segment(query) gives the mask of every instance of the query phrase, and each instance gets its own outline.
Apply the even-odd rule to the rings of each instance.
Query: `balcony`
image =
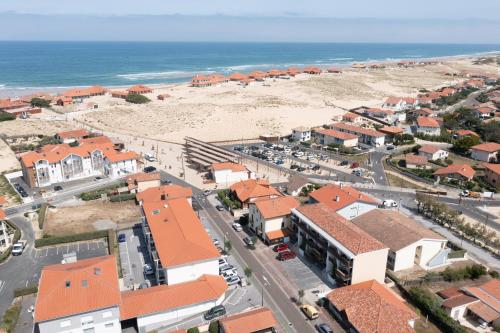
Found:
[[[349,258],[339,251],[336,250],[330,247],[328,250],[329,254],[333,256],[335,259],[339,260],[341,264],[349,268],[352,268],[353,262],[353,260]]]
[[[347,282],[350,280],[351,276],[351,274],[349,273],[347,273],[342,270],[338,268],[336,269],[335,270],[335,278],[343,282]]]

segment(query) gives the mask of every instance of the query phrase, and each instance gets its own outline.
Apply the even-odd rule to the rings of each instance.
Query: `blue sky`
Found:
[[[57,0],[2,0],[0,4],[0,40],[155,40],[218,41],[279,41],[360,42],[500,43],[500,0],[421,0],[417,1],[401,0],[358,0],[354,1],[322,0],[307,1],[303,0],[181,0],[87,0],[83,1]]]

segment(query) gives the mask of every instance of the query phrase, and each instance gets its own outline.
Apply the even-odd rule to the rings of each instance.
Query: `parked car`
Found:
[[[222,316],[226,314],[226,310],[224,306],[222,305],[218,305],[214,307],[213,307],[204,314],[204,319],[208,321],[212,320],[218,317]]]
[[[154,271],[150,264],[145,264],[143,268],[145,276],[146,275],[150,275],[154,274]]]
[[[27,242],[24,240],[20,240],[13,245],[11,252],[12,255],[15,256],[21,255],[23,252]]]
[[[62,191],[63,190],[62,186],[56,185],[58,186],[54,186],[54,191]]]
[[[238,276],[237,270],[234,267],[233,269],[225,271],[222,274],[222,276],[226,279],[233,276]]]
[[[320,165],[314,165],[311,169],[314,171],[320,170]]]
[[[240,232],[243,230],[241,225],[238,223],[233,223],[232,226],[235,231]]]
[[[219,267],[222,267],[226,265],[229,265],[226,259],[222,258],[220,259],[219,260]]]
[[[340,166],[345,166],[349,165],[349,161],[348,160],[344,160],[340,162]]]
[[[281,252],[288,250],[289,248],[288,244],[284,243],[276,245],[273,247],[273,251],[276,252],[280,253]]]
[[[118,242],[123,243],[121,242],[126,242],[126,235],[124,234],[119,234],[118,237]]]
[[[394,150],[395,148],[395,146],[393,145],[388,145],[386,148],[386,150]]]
[[[230,286],[237,284],[241,283],[240,282],[240,280],[239,276],[231,276],[225,279],[227,284]]]
[[[327,324],[326,323],[323,323],[315,325],[316,328],[319,333],[333,333],[333,329]]]
[[[355,162],[352,163],[350,168],[353,169],[359,168],[359,163]]]
[[[220,244],[218,239],[214,238],[213,239],[213,243],[215,246],[219,246],[219,244]]]
[[[234,269],[235,268],[231,265],[229,264],[225,264],[227,265],[221,266],[219,268],[219,273],[222,274],[226,271]]]
[[[253,241],[250,237],[245,237],[244,236],[243,241],[246,245],[251,247],[255,245]]]
[[[397,205],[399,204],[395,201],[391,199],[387,199],[382,202],[382,206],[385,208],[390,208],[399,206]]]
[[[218,211],[224,211],[224,207],[221,205],[217,205],[216,208]]]
[[[319,314],[316,308],[311,305],[307,304],[304,304],[300,306],[300,310],[305,314],[308,319],[313,320],[318,318],[319,316]]]
[[[156,168],[152,166],[148,166],[146,167],[142,170],[146,173],[150,173],[156,171]]]
[[[163,180],[160,181],[162,185],[168,185],[172,183],[172,181],[167,179]]]
[[[280,252],[277,257],[278,260],[280,261],[284,261],[292,259],[296,257],[296,254],[293,252],[289,250],[281,252]]]

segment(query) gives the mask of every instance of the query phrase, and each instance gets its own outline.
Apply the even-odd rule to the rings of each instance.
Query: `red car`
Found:
[[[357,167],[359,167],[359,163],[355,162],[353,164],[352,162],[351,169],[359,168]]]
[[[277,258],[280,261],[284,261],[295,258],[296,256],[297,255],[293,252],[288,250],[286,251],[280,252]]]
[[[283,244],[279,244],[273,247],[273,251],[276,252],[282,252],[289,249],[288,244],[282,243]]]

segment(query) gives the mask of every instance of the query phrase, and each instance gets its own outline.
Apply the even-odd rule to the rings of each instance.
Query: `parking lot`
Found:
[[[137,225],[131,229],[122,230],[117,233],[125,235],[125,241],[119,243],[120,260],[124,283],[126,287],[132,289],[133,287],[137,288],[145,282],[151,285],[157,284],[153,275],[146,276],[144,273],[144,265],[149,264],[152,268],[152,264],[149,257],[144,237],[140,225]],[[147,279],[150,282],[146,282]]]

